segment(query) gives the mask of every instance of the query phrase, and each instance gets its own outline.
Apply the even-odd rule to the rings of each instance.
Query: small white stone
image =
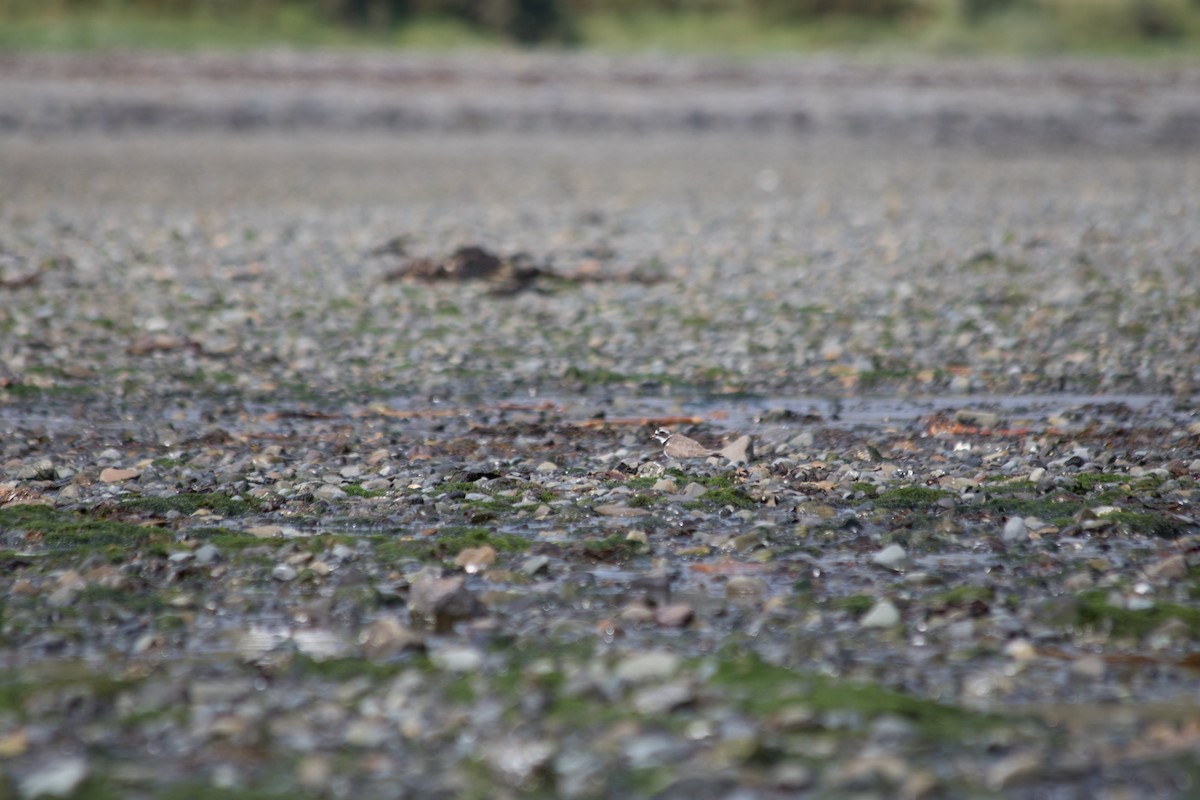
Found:
[[[1106,665],[1103,659],[1096,655],[1090,654],[1079,658],[1072,662],[1070,671],[1073,676],[1086,679],[1098,680],[1103,677],[1106,671]]]
[[[650,651],[631,656],[621,663],[616,669],[616,676],[624,682],[635,683],[664,679],[675,674],[679,666],[680,660],[678,656],[668,651]]]
[[[23,798],[54,797],[67,797],[73,795],[87,777],[89,770],[86,760],[80,757],[57,758],[47,763],[40,768],[24,777],[19,783],[19,793]]]
[[[1005,525],[1002,536],[1004,542],[1009,543],[1013,543],[1025,541],[1029,538],[1029,533],[1024,519],[1018,516],[1015,516],[1008,519]]]
[[[219,550],[213,544],[206,544],[195,550],[194,557],[197,564],[209,564],[220,558]]]
[[[297,570],[292,566],[287,564],[279,564],[272,571],[272,577],[277,580],[283,582],[287,582],[295,579],[298,574]]]
[[[901,620],[899,612],[893,603],[887,600],[880,600],[860,620],[860,626],[866,628],[891,628],[899,624]]]
[[[329,501],[343,499],[347,497],[346,492],[339,487],[329,484],[323,484],[313,492],[314,496],[319,499]]]
[[[909,563],[907,552],[901,545],[893,543],[874,554],[871,559],[874,564],[893,571],[902,572],[908,567]]]
[[[1038,657],[1037,650],[1029,640],[1021,638],[1010,640],[1004,649],[1004,653],[1015,661],[1022,662],[1032,661]]]
[[[449,672],[457,672],[462,673],[475,671],[480,667],[483,661],[483,653],[474,647],[453,645],[441,648],[432,652],[430,658],[434,665]]]

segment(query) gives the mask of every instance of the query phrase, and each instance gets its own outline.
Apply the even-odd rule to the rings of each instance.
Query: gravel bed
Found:
[[[955,93],[997,120],[1041,83],[1078,101],[1058,112],[1084,131],[1113,91],[1128,92],[1148,130],[1195,93],[1171,73],[1097,65],[904,67],[876,88],[921,135],[837,136],[837,127],[753,127],[753,107],[729,106],[707,80],[777,92],[801,77],[866,103],[873,73],[863,65],[511,57],[490,73],[470,58],[318,57],[303,76],[290,55],[219,58],[5,56],[0,109],[50,88],[31,121],[64,96],[137,98],[189,75],[179,103],[204,94],[221,117],[249,97],[272,109],[312,82],[319,103],[356,103],[348,88],[401,79],[448,84],[447,105],[495,93],[499,119],[520,120],[529,95],[503,102],[494,87],[551,73],[554,92],[604,86],[596,105],[606,114],[627,93],[646,126],[492,125],[385,133],[346,122],[234,133],[217,123],[186,134],[156,123],[117,138],[106,123],[7,124],[0,152],[0,794],[22,797],[1016,797],[1191,797],[1200,778],[1200,526],[1195,509],[1200,481],[1200,167],[1188,143],[1110,138],[1079,151],[1020,133],[996,148],[938,143],[921,112]],[[748,461],[666,459],[650,434],[665,425],[715,448],[751,435]],[[670,121],[695,96],[741,121],[702,131]],[[466,246],[496,254],[502,280],[453,265]],[[668,86],[683,98],[654,111]],[[93,93],[87,65],[107,78]]]

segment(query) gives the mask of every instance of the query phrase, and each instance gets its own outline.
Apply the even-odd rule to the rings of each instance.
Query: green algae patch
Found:
[[[374,548],[375,555],[386,561],[412,560],[425,561],[434,561],[455,557],[462,549],[490,545],[499,553],[512,553],[526,551],[532,543],[520,535],[503,533],[480,526],[448,526],[429,534],[375,535],[368,537]]]
[[[991,603],[995,596],[995,590],[992,586],[964,585],[946,591],[934,596],[930,601],[930,606],[938,608],[962,608],[970,606],[975,603]]]
[[[627,503],[629,507],[636,508],[648,508],[661,502],[662,498],[658,496],[639,493],[630,497]]]
[[[1200,638],[1200,609],[1168,602],[1157,602],[1148,608],[1129,609],[1111,603],[1108,590],[1098,589],[1082,593],[1076,597],[1075,622],[1079,627],[1097,629],[1108,633],[1112,638],[1139,640],[1162,627],[1167,621],[1176,620],[1184,625],[1193,639]]]
[[[953,496],[951,492],[926,487],[912,486],[905,486],[879,492],[874,501],[876,508],[895,509],[914,509],[923,508],[934,504],[940,499]]]
[[[124,677],[113,677],[105,673],[98,673],[84,662],[66,661],[55,664],[42,664],[35,670],[25,669],[12,672],[10,679],[0,681],[0,711],[24,719],[37,716],[39,703],[45,698],[68,688],[79,701],[106,704],[113,704],[119,695],[140,685],[139,679]]]
[[[1119,511],[1107,515],[1103,518],[1111,521],[1133,533],[1163,538],[1175,538],[1187,533],[1192,526],[1178,519],[1167,515],[1147,512]]]
[[[1098,486],[1115,483],[1120,483],[1130,480],[1128,475],[1116,473],[1081,473],[1074,476],[1071,481],[1076,491],[1083,493],[1090,492]]]
[[[362,657],[343,657],[324,659],[316,659],[304,654],[297,654],[290,664],[290,671],[296,676],[306,678],[317,678],[337,682],[343,682],[365,677],[374,682],[389,679],[412,666],[417,657],[411,660],[382,662]]]
[[[627,538],[624,534],[616,533],[607,537],[586,539],[582,542],[580,547],[582,555],[590,559],[608,562],[618,562],[625,561],[647,552],[648,548],[645,544]]]
[[[243,516],[261,511],[261,503],[254,498],[218,493],[185,493],[159,497],[148,496],[123,499],[120,504],[121,509],[163,516],[172,510],[188,517],[201,509],[223,516]]]
[[[262,538],[246,532],[228,528],[211,526],[186,529],[186,536],[190,539],[213,545],[223,552],[243,550],[255,546],[263,546],[274,547],[284,545],[288,540],[280,537],[272,538]],[[311,545],[313,539],[303,540],[304,544]]]
[[[117,546],[139,546],[169,541],[170,531],[156,526],[149,527],[77,512],[66,511],[45,506],[19,505],[0,509],[0,531],[23,531],[27,542],[57,549],[92,547],[103,548]]]
[[[364,498],[372,498],[384,496],[385,492],[382,490],[369,490],[365,488],[360,484],[352,483],[341,487],[348,496]]]
[[[857,481],[852,484],[852,490],[856,492],[860,492],[869,498],[873,498],[877,496],[879,487],[874,483],[863,481]]]
[[[660,478],[647,476],[633,476],[623,481],[615,480],[606,482],[605,485],[610,487],[620,486],[624,486],[634,490],[640,490],[651,489],[657,482]]]
[[[708,489],[699,499],[701,503],[706,503],[719,506],[730,506],[741,509],[755,507],[755,501],[743,490],[739,488],[729,488],[721,487]]]
[[[862,594],[857,594],[839,598],[833,601],[834,606],[849,613],[855,617],[861,616],[871,609],[876,602],[874,598],[868,595]]]
[[[946,743],[966,741],[979,737],[990,727],[1003,722],[1001,717],[972,711],[901,693],[876,684],[857,682],[793,670],[784,666],[769,664],[752,652],[720,656],[711,682],[727,690],[733,703],[752,715],[767,715],[777,712],[781,707],[792,704],[805,706],[817,712],[848,712],[859,715],[866,721],[885,715],[896,715],[909,719],[927,739]]]
[[[1082,510],[1086,505],[1075,496],[1053,495],[1042,497],[1014,496],[991,497],[980,506],[985,510],[1006,516],[1033,516],[1060,525],[1069,524],[1073,516]]]

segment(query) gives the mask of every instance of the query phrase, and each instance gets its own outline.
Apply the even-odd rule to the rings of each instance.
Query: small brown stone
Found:
[[[463,578],[444,578],[422,577],[412,584],[409,595],[409,606],[413,623],[428,626],[439,632],[448,632],[455,623],[481,615],[484,609],[477,597],[465,587]]]
[[[497,557],[497,551],[491,546],[486,544],[476,548],[466,548],[459,553],[455,560],[455,564],[471,574],[480,572],[495,564]]]
[[[1167,581],[1181,579],[1187,576],[1188,568],[1186,560],[1182,554],[1174,554],[1158,561],[1146,567],[1144,571],[1147,578],[1151,580],[1160,580]]]
[[[614,504],[597,505],[593,510],[598,514],[602,516],[615,517],[638,517],[646,515],[648,512],[643,509]]]
[[[104,469],[100,474],[100,481],[107,483],[112,483],[126,481],[137,477],[141,474],[138,470],[134,469],[109,467]]]
[[[404,625],[399,618],[389,615],[380,617],[366,627],[359,639],[365,655],[370,658],[384,658],[408,650],[425,648],[424,638],[418,633]]]
[[[655,618],[658,625],[665,627],[684,627],[691,623],[694,617],[694,610],[690,605],[683,603],[674,603],[661,607],[656,611]]]
[[[735,575],[728,580],[725,589],[726,597],[735,601],[748,604],[755,604],[761,601],[767,594],[769,590],[767,583],[763,579],[749,576]]]
[[[391,457],[389,449],[380,449],[373,452],[367,457],[366,462],[369,466],[375,466]]]

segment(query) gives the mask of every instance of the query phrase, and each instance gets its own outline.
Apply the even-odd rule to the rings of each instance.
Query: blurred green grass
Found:
[[[1038,54],[1071,53],[1200,56],[1200,0],[642,0],[268,0],[0,0],[0,47],[8,49],[249,48],[268,46],[319,47],[393,47],[435,50],[519,46],[575,47],[612,52],[645,51],[757,54],[846,50],[883,54]]]

